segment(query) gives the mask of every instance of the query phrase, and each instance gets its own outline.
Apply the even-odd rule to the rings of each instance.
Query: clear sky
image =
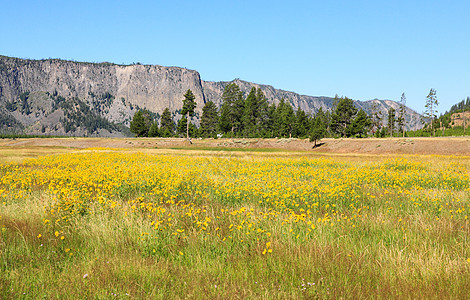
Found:
[[[359,100],[382,99],[399,100],[403,91],[407,98],[407,105],[421,113],[430,88],[437,89],[440,113],[470,95],[470,0],[411,0],[289,1],[245,1],[241,0],[197,1],[168,0],[164,1],[63,1],[8,1],[4,0],[1,5],[0,30],[0,55],[34,59],[57,58],[91,62],[139,63],[183,67],[199,71],[202,79],[212,81],[228,81],[238,78],[312,96],[344,96]]]

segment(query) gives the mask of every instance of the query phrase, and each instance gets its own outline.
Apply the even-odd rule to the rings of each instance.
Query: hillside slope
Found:
[[[214,82],[202,81],[206,101],[210,100],[219,105],[224,88],[231,83],[237,84],[246,96],[253,86],[262,90],[270,103],[277,103],[283,98],[289,101],[295,109],[300,108],[305,111],[315,113],[321,108],[325,111],[334,109],[335,99],[330,97],[324,97],[301,95],[296,93],[273,88],[272,86],[253,83],[238,79],[228,82]],[[383,116],[387,116],[388,110],[391,107],[398,111],[399,105],[397,102],[389,100],[375,100],[361,101],[355,100],[354,103],[358,109],[362,109],[369,114],[372,112],[372,106],[375,104]],[[407,106],[406,111],[406,116],[407,130],[414,130],[422,128],[421,117],[422,116]]]
[[[91,136],[122,136],[128,133],[129,123],[137,109],[146,108],[157,116],[167,107],[177,116],[177,111],[181,109],[183,94],[190,88],[195,95],[197,115],[201,115],[202,108],[207,100],[211,100],[220,106],[221,96],[224,88],[229,82],[214,82],[202,81],[197,71],[176,67],[166,67],[155,65],[119,65],[108,63],[85,63],[55,59],[31,60],[0,56],[0,131],[53,134],[60,135]],[[239,80],[234,80],[247,95],[252,86],[262,89],[270,102],[277,102],[282,98],[288,100],[296,109],[300,108],[308,112],[315,112],[321,108],[327,110],[333,107],[334,99],[326,97],[316,97],[301,95],[291,92],[279,90],[267,85],[261,85]],[[408,118],[409,128],[414,129],[419,127],[419,114],[409,109]],[[397,107],[396,102],[373,100],[378,102],[384,113],[390,106]],[[355,101],[356,106],[369,112],[372,102]]]

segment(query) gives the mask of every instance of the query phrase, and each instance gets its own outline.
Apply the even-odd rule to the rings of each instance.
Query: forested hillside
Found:
[[[414,132],[410,133],[415,136],[460,136],[469,134],[468,128],[470,124],[470,96],[463,100],[452,106],[450,110],[433,119],[432,128],[430,122],[426,123],[423,128]]]

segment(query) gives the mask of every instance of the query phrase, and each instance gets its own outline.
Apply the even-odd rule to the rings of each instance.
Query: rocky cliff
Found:
[[[54,105],[57,99],[68,102],[75,98],[75,103],[67,110],[77,113],[80,105],[85,105],[90,108],[90,112],[111,122],[128,126],[131,119],[137,108],[145,108],[156,113],[161,112],[168,106],[172,112],[181,108],[183,95],[186,90],[191,89],[195,96],[198,107],[202,108],[204,104],[204,99],[199,72],[182,68],[147,65],[118,65],[107,63],[83,63],[53,59],[43,60],[28,60],[5,57],[0,57],[0,106],[4,108],[0,113],[12,116],[26,128],[32,129],[37,125],[42,128],[52,122],[58,124],[55,129],[48,128],[58,134],[65,134],[60,121],[64,121],[64,105]]]
[[[158,115],[167,107],[175,114],[181,108],[183,95],[188,89],[192,90],[196,98],[197,109],[200,115],[205,102],[211,100],[220,105],[221,97],[224,88],[229,82],[212,82],[202,81],[197,71],[176,67],[166,67],[154,65],[119,65],[108,63],[85,63],[55,59],[31,60],[0,56],[0,130],[19,131],[30,133],[47,133],[61,135],[121,136],[125,133],[136,110],[144,108]],[[333,98],[306,96],[276,89],[270,86],[235,80],[235,81],[247,95],[252,86],[262,89],[270,102],[277,102],[282,98],[287,99],[295,107],[310,112],[315,112],[320,108],[331,109],[333,105]],[[419,115],[410,110],[410,128],[418,128]],[[397,104],[392,101],[378,101],[384,110]],[[368,111],[372,103],[356,101],[356,105]]]

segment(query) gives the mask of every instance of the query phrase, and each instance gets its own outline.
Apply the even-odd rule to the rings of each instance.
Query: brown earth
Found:
[[[465,123],[465,127],[468,128],[470,120],[470,112],[466,111],[465,112],[455,113],[451,115],[451,117],[452,127],[459,126],[464,126]]]
[[[32,150],[41,152],[41,148],[46,152],[68,152],[73,149],[80,150],[88,148],[117,148],[133,150],[142,149],[167,149],[208,150],[275,151],[295,151],[319,153],[330,153],[381,154],[414,154],[459,155],[470,156],[470,137],[439,137],[435,138],[390,138],[378,139],[374,138],[360,139],[323,139],[318,147],[313,149],[313,144],[306,139],[193,139],[191,146],[185,139],[177,138],[56,138],[0,139],[0,155],[7,155],[12,152],[27,152]]]

